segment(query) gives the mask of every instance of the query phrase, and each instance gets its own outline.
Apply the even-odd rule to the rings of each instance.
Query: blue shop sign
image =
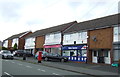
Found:
[[[81,50],[83,46],[84,46],[86,45],[82,45],[78,46],[64,46],[63,45],[62,50]]]

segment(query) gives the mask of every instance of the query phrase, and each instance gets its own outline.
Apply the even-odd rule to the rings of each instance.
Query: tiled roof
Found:
[[[23,32],[18,34],[13,35],[10,37],[5,40],[10,40],[16,38],[18,38],[22,35],[30,31],[25,31],[27,32]]]
[[[104,17],[91,20],[82,22],[80,22],[76,24],[70,28],[65,31],[64,33],[77,32],[77,31],[88,30],[92,30],[101,28],[110,27],[119,23],[120,23],[120,21],[118,21],[119,16],[118,18],[119,15],[120,17],[120,14],[114,14],[116,15],[112,15]]]
[[[40,36],[45,35],[50,33],[57,32],[62,32],[63,31],[74,24],[75,23],[77,23],[77,21],[72,21],[74,22],[71,22],[63,24],[56,26],[44,29],[40,30],[38,30],[34,32],[25,38]]]

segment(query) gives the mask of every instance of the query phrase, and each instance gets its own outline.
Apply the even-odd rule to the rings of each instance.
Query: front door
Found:
[[[103,52],[104,51],[100,50],[98,52],[98,63],[104,63],[104,59]]]

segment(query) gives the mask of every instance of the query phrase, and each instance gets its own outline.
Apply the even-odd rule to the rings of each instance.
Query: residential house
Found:
[[[86,60],[85,58],[83,58],[84,53],[86,53],[86,49],[82,49],[82,48],[86,48],[87,46],[87,58],[87,62],[92,63],[100,63],[109,64],[113,63],[114,59],[116,59],[118,60],[117,52],[118,53],[120,54],[118,51],[119,50],[113,51],[113,44],[116,40],[119,41],[118,36],[118,34],[120,38],[120,33],[118,33],[118,30],[116,31],[115,29],[118,29],[119,29],[118,24],[119,24],[118,19],[118,15],[120,14],[114,14],[116,15],[112,15],[104,17],[91,20],[82,22],[80,22],[77,24],[73,26],[65,31],[64,31],[63,48],[62,46],[63,54],[63,55],[68,56],[69,56],[69,60],[73,60],[82,61]],[[79,55],[80,53],[81,57],[80,59]],[[115,33],[117,32],[117,34]]]
[[[115,30],[116,26],[118,29],[118,25],[120,22],[118,21],[118,17],[120,14],[114,14],[116,15],[112,15],[96,19],[89,22],[89,26],[90,26],[94,29],[89,30],[88,33],[89,38],[88,39],[88,53],[89,57],[88,55],[89,60],[88,61],[93,63],[97,63],[112,64],[114,61],[116,56],[119,57],[116,54],[117,51],[113,51],[113,44],[116,40]],[[120,55],[120,52],[118,52],[119,53]]]
[[[62,55],[68,57],[69,60],[71,61],[86,62],[87,56],[87,38],[88,38],[87,34],[87,30],[83,29],[80,28],[85,26],[83,24],[81,27],[81,23],[76,23],[75,25],[70,28],[65,30],[64,33],[63,38],[63,42],[62,51],[63,51]]]
[[[44,46],[45,35],[47,31],[44,29],[40,30],[34,32],[25,38],[25,50],[30,52],[34,55],[37,51],[43,51],[44,49],[43,44]]]
[[[2,46],[6,48],[8,48],[8,40],[3,40]]]
[[[73,26],[75,26],[73,25],[77,23],[77,21],[74,21],[72,22],[67,23],[52,27],[46,29],[47,33],[45,36],[44,50],[50,53],[55,53],[61,55],[62,55],[62,50],[61,49],[63,42],[63,32],[67,29]]]
[[[61,49],[62,36],[62,32],[66,29],[71,26],[75,23],[78,23],[76,21],[72,21],[74,22],[67,23],[60,25],[44,29],[36,31],[30,35],[26,38],[25,49],[32,52],[33,54],[33,55],[38,51],[43,51],[43,50],[47,52],[54,53],[59,53],[60,55],[61,51],[60,53]]]
[[[22,50],[24,49],[25,39],[24,38],[33,32],[29,31],[25,31],[27,32],[23,32],[18,34],[13,35],[5,40],[4,39],[4,44],[2,45],[10,50],[13,50],[14,45],[17,44],[17,49]]]

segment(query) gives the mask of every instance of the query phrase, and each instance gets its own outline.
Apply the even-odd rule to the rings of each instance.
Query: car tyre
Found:
[[[45,61],[48,61],[48,59],[49,58],[45,57]]]
[[[4,59],[4,56],[2,56],[2,59]]]
[[[66,60],[62,59],[61,58],[61,62],[64,62]]]
[[[17,57],[21,56],[19,55],[21,54],[17,54]]]

